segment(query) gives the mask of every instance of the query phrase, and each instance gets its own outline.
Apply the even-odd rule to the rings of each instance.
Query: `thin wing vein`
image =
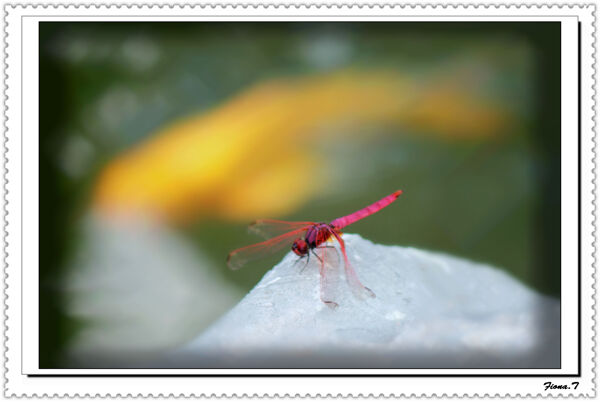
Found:
[[[299,229],[307,227],[316,224],[313,222],[292,222],[269,219],[260,219],[249,225],[249,231],[262,237],[268,239]]]
[[[227,261],[229,267],[234,270],[240,269],[244,265],[249,262],[255,260],[271,255],[292,244],[295,238],[308,229],[306,226],[278,236],[263,242],[240,248],[231,252],[228,256]]]

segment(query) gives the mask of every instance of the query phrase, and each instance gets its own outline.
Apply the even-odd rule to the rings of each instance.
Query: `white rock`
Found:
[[[526,287],[502,271],[489,266],[442,254],[406,247],[376,245],[356,235],[344,234],[349,257],[363,284],[374,291],[376,298],[361,298],[354,295],[345,281],[337,281],[335,300],[340,307],[330,308],[319,299],[319,260],[313,257],[306,267],[291,253],[272,269],[240,303],[192,342],[169,356],[162,364],[172,367],[407,367],[433,368],[446,367],[560,367],[560,306],[558,301],[541,295]],[[329,258],[334,262],[328,269],[335,269],[343,279],[343,272],[337,258]]]

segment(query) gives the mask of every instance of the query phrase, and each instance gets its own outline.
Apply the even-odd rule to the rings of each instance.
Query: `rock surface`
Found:
[[[376,298],[359,298],[351,291],[336,256],[328,268],[335,270],[337,308],[331,308],[320,301],[318,260],[313,257],[307,266],[290,253],[266,275],[240,303],[192,342],[169,356],[164,365],[171,367],[286,368],[369,368],[373,367],[390,368],[509,368],[560,367],[560,301],[539,294],[523,285],[499,269],[450,256],[407,247],[376,245],[356,235],[344,234],[348,255],[361,281],[376,294]]]

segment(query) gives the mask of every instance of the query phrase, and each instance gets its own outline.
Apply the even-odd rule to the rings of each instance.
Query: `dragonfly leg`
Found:
[[[332,235],[336,238],[340,245],[340,248],[345,262],[344,266],[347,280],[353,290],[361,290],[365,293],[370,297],[375,297],[375,293],[370,289],[362,284],[359,279],[355,271],[351,265],[346,252],[345,245],[344,241],[339,234],[332,230]]]
[[[318,258],[321,262],[320,269],[320,297],[323,303],[324,303],[328,306],[333,309],[338,308],[339,304],[329,299],[330,298],[326,295],[328,287],[325,260],[325,250],[322,250],[322,258]]]
[[[300,271],[300,273],[304,273],[303,272],[308,265],[310,260],[310,254],[307,254],[306,262]],[[304,256],[300,257],[299,257],[294,265],[298,263],[299,261],[304,260]]]
[[[323,258],[322,260],[314,250],[311,250],[311,251],[318,260],[323,264]]]

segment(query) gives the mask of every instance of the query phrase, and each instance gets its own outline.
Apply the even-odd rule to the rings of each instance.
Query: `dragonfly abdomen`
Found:
[[[337,229],[340,229],[377,212],[382,209],[386,207],[396,200],[403,192],[399,190],[368,206],[349,215],[335,219],[331,222],[331,226]]]

